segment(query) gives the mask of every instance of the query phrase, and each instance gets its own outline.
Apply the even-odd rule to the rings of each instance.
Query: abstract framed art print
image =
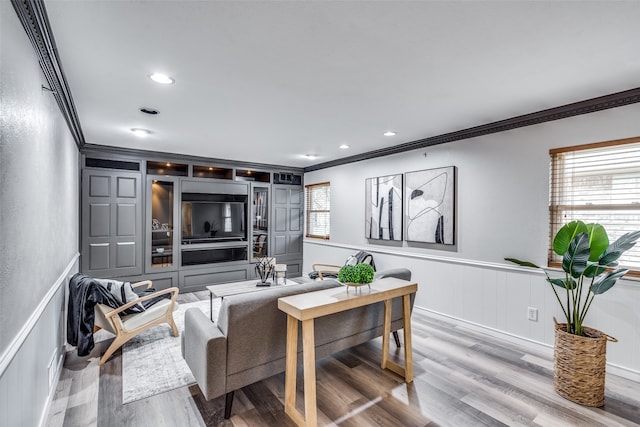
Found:
[[[405,173],[405,195],[406,199],[405,214],[405,240],[410,241],[451,245],[455,244],[455,166]]]
[[[402,174],[391,175],[365,179],[365,226],[366,224],[365,237],[368,239],[402,241],[402,224],[403,212],[402,189]]]

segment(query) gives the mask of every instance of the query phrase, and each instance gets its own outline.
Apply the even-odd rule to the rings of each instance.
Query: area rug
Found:
[[[181,387],[195,383],[195,379],[183,358],[181,352],[181,336],[175,337],[171,334],[171,328],[166,324],[161,324],[138,335],[124,345],[122,352],[122,378],[123,404],[132,402]],[[187,309],[192,308],[199,308],[209,319],[210,313],[210,300],[204,300],[195,302],[180,304],[178,308],[174,313],[174,320],[181,335],[184,329],[184,316]],[[213,301],[214,318],[216,318],[220,303],[219,298]]]

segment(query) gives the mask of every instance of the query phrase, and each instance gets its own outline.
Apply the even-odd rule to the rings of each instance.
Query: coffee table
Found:
[[[212,318],[213,312],[213,298],[223,298],[228,296],[261,291],[277,287],[288,287],[308,283],[311,279],[300,277],[288,278],[287,283],[278,285],[274,284],[270,286],[255,286],[259,283],[259,279],[255,279],[246,281],[226,283],[206,286],[206,288],[210,294],[210,317],[213,322],[215,320]]]

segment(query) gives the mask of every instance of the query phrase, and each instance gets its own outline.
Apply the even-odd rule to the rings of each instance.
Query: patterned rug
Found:
[[[122,354],[122,376],[123,404],[129,403],[171,390],[195,383],[195,379],[183,358],[181,352],[181,336],[175,337],[171,334],[171,329],[166,323],[151,328],[135,337],[123,346]],[[196,302],[181,304],[174,313],[174,319],[181,335],[184,329],[184,315],[186,310],[194,307],[199,309],[209,318],[210,303],[208,299]],[[220,300],[216,298],[213,303],[214,319],[219,308]]]

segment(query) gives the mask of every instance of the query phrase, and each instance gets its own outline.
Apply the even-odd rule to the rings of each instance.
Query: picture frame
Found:
[[[455,197],[456,179],[456,166],[445,167],[405,173],[405,228],[404,233],[406,241],[450,245],[454,245],[456,241],[455,231],[456,215]]]
[[[403,241],[403,174],[395,174],[365,179],[365,238],[375,240]]]

